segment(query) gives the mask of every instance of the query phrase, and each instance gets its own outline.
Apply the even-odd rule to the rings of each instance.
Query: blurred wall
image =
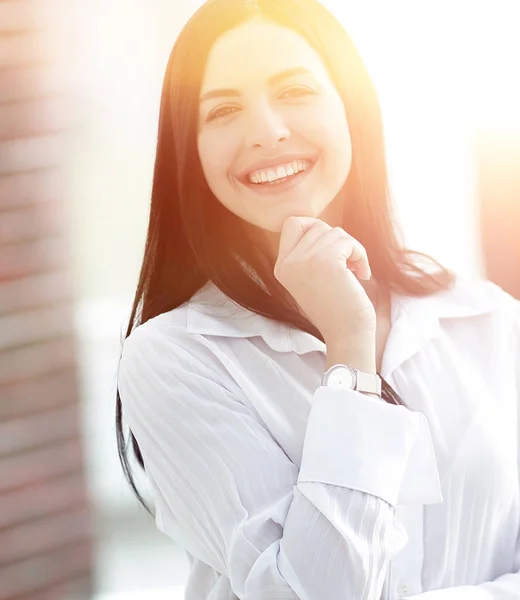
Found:
[[[478,181],[478,200],[480,216],[480,227],[484,260],[487,277],[511,294],[520,300],[520,127],[508,126],[507,131],[497,128],[481,131],[476,138],[475,147]],[[520,101],[517,114],[520,118]]]
[[[92,522],[86,483],[77,374],[77,355],[73,313],[72,272],[67,205],[69,200],[64,183],[66,158],[69,149],[67,131],[71,124],[66,82],[60,69],[61,48],[56,42],[61,39],[51,18],[57,14],[58,3],[30,0],[0,1],[0,600],[66,600],[90,598],[92,587]],[[61,19],[66,19],[66,11],[61,11]]]

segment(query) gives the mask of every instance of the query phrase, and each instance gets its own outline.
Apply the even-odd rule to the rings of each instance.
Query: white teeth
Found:
[[[271,182],[278,178],[277,176],[277,172],[274,170],[269,169],[267,173],[269,183],[270,182]]]
[[[271,169],[255,171],[249,174],[248,179],[253,183],[257,184],[262,183],[271,182],[291,176],[305,170],[310,166],[310,162],[306,160],[296,160],[289,163]]]
[[[287,173],[285,168],[283,166],[279,166],[276,171],[277,177],[278,179],[282,178],[287,177]]]

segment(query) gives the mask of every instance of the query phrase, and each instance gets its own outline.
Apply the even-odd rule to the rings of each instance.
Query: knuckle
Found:
[[[356,249],[357,252],[364,256],[368,255],[367,254],[365,247],[358,241],[353,238],[353,244]]]
[[[339,226],[336,226],[332,228],[331,231],[344,237],[351,237],[343,228]]]
[[[330,232],[333,228],[325,222],[320,220],[318,220],[315,224],[315,226],[324,230],[325,231]]]

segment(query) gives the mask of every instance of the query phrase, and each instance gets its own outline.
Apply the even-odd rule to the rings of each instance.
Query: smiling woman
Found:
[[[319,223],[304,235],[308,247],[323,231],[330,243],[355,243],[364,268],[374,273],[370,283],[354,278],[357,292],[386,308],[377,337],[384,340],[398,312],[395,302],[398,294],[423,300],[453,290],[456,277],[433,259],[403,247],[389,197],[381,115],[375,88],[350,38],[338,21],[316,0],[212,0],[202,6],[183,29],[169,57],[163,87],[148,233],[143,263],[120,364],[116,410],[119,453],[123,469],[136,494],[122,428],[123,405],[133,451],[153,485],[157,526],[182,544],[193,560],[186,598],[269,600],[279,597],[312,600],[351,598],[379,600],[390,560],[405,543],[403,527],[393,514],[399,490],[402,503],[428,504],[440,501],[432,441],[424,415],[409,408],[382,375],[382,400],[366,397],[356,388],[337,390],[320,384],[327,347],[322,333],[273,273],[284,228],[291,216]],[[420,349],[412,345],[437,332],[431,301],[412,314],[424,316],[424,330],[392,344],[402,363]],[[342,318],[354,303],[320,288],[314,295],[338,303]],[[421,378],[432,375],[423,365],[441,364],[439,358],[423,358]],[[301,277],[299,283],[311,287],[316,277]],[[409,388],[412,401],[420,392]],[[321,273],[323,283],[335,279]],[[385,587],[386,598],[395,592]]]
[[[290,215],[319,216],[327,209],[330,215],[327,221],[331,226],[343,226],[344,194],[340,193],[348,177],[351,166],[351,142],[345,107],[339,94],[318,53],[294,30],[259,17],[227,32],[216,41],[209,54],[202,82],[198,136],[198,151],[205,178],[215,197],[231,212],[243,220],[243,228],[252,236],[254,231],[274,233],[281,231],[284,222]],[[276,235],[263,244],[268,255],[275,261],[278,250]]]

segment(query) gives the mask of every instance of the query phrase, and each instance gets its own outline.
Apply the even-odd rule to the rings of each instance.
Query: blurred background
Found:
[[[115,387],[117,363],[136,284],[146,234],[161,87],[167,59],[178,32],[202,2],[193,0],[0,0],[0,600],[115,600],[181,598],[189,566],[181,548],[159,531],[129,491],[118,462],[115,433]],[[417,1],[328,0],[323,2],[339,17],[356,42],[378,89],[384,118],[391,185],[409,247],[430,254],[462,275],[490,279],[520,299],[520,49],[518,1],[484,0]],[[137,479],[146,498],[146,480]]]

